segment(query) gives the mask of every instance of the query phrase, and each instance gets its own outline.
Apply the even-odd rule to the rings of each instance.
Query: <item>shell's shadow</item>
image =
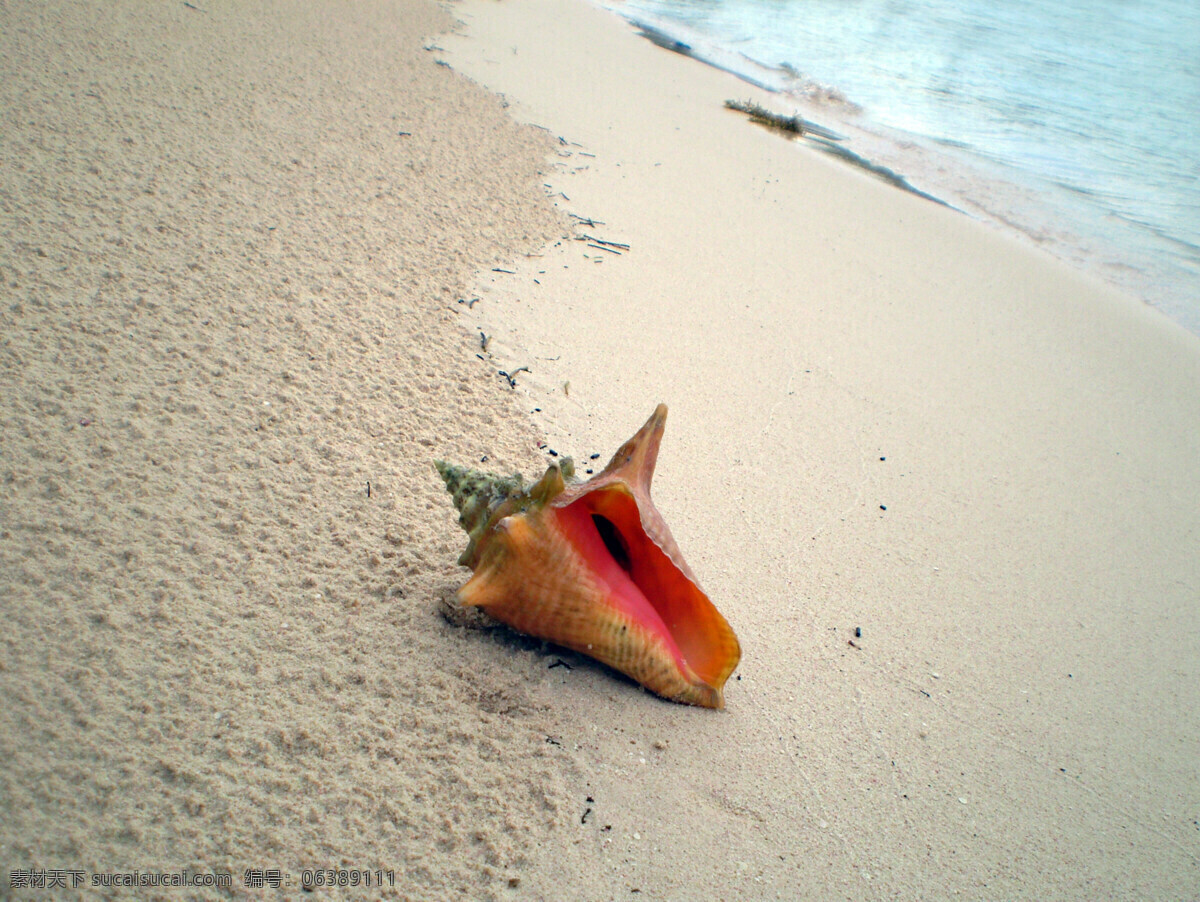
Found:
[[[612,680],[644,694],[644,687],[623,673],[587,656],[549,641],[526,635],[489,616],[479,608],[461,605],[456,598],[457,587],[453,584],[442,584],[436,594],[438,611],[446,622],[467,631],[491,634],[490,639],[498,645],[514,653],[532,653],[542,661],[545,669],[556,669],[565,667],[567,671],[591,674],[602,680]]]

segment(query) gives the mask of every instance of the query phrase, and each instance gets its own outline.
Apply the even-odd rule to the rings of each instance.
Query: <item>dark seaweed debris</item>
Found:
[[[804,120],[798,115],[787,116],[772,111],[752,101],[727,100],[724,104],[726,108],[745,113],[754,121],[760,124],[798,135],[805,135]]]
[[[747,114],[753,122],[810,140],[812,146],[853,165],[896,187],[943,206],[955,209],[952,205],[911,185],[905,178],[888,168],[874,163],[862,156],[837,143],[842,138],[796,115],[786,116],[769,110],[754,102],[727,100],[724,107]]]

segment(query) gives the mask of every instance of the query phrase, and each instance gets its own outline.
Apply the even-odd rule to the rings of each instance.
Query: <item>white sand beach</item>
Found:
[[[0,856],[4,891],[19,899],[51,895],[11,885],[18,871],[77,869],[94,896],[93,875],[135,871],[228,872],[232,887],[164,891],[213,898],[271,898],[298,889],[305,868],[366,869],[386,876],[368,895],[402,899],[1191,898],[1200,882],[1200,340],[1158,313],[959,213],[904,192],[724,109],[727,98],[772,99],[728,75],[651,44],[614,16],[581,2],[365,3],[322,13],[300,4],[195,2],[134,10],[50,4],[3,10],[3,79],[0,427]],[[507,631],[454,627],[438,611],[468,574],[454,563],[465,542],[432,457],[536,475],[556,452],[603,463],[661,401],[671,406],[654,496],[699,581],[739,635],[743,656],[721,712],[669,704],[588,658]],[[281,887],[246,885],[247,870],[277,869]]]

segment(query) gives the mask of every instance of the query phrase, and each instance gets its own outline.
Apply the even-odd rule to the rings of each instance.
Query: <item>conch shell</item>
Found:
[[[457,594],[460,604],[477,607],[513,628],[586,654],[624,673],[666,699],[712,708],[723,707],[723,685],[740,660],[740,646],[732,629],[699,586],[648,494],[668,411],[661,403],[643,427],[620,448],[603,471],[583,484],[573,480],[573,465],[553,463],[539,481],[526,488],[520,476],[500,477],[439,462],[434,463],[451,493],[470,541],[459,562],[475,572]]]

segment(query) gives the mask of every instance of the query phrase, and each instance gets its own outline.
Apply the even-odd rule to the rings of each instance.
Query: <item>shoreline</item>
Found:
[[[0,265],[10,297],[0,311],[0,696],[0,882],[17,900],[40,895],[10,884],[17,871],[225,873],[247,898],[272,898],[325,867],[395,875],[376,895],[391,899],[638,898],[937,898],[949,892],[1008,898],[1182,897],[1196,885],[1200,742],[1200,510],[1200,340],[1152,310],[989,228],[746,123],[721,107],[744,83],[652,45],[583,0],[470,0],[451,7],[372,0],[337,9],[205,0],[132,11],[93,2],[13,6],[0,33],[0,102],[10,126],[0,147]],[[661,400],[671,408],[652,493],[685,558],[743,645],[722,712],[669,704],[585,657],[510,633],[449,624],[440,611],[464,580],[462,530],[433,458],[536,477],[557,454],[605,461]]]
[[[1200,750],[1189,738],[1200,701],[1189,677],[1200,615],[1187,587],[1200,584],[1197,512],[1181,499],[1200,491],[1189,461],[1200,449],[1183,424],[1200,417],[1200,339],[1150,307],[1021,242],[729,115],[724,100],[747,95],[744,81],[653,45],[603,9],[530,0],[467,2],[455,8],[464,32],[447,45],[449,62],[559,140],[546,188],[558,209],[594,224],[500,274],[481,273],[473,315],[497,370],[528,366],[516,390],[557,453],[604,457],[659,400],[672,408],[653,494],[692,569],[742,641],[743,659],[720,714],[709,717],[658,702],[580,663],[544,696],[576,748],[591,815],[568,844],[541,858],[527,879],[536,896],[572,880],[582,895],[601,897],[635,888],[655,896],[934,898],[952,887],[968,894],[1089,899],[1095,894],[1169,896],[1185,892],[1197,869],[1186,813],[1200,789],[1184,762]],[[573,240],[584,232],[624,247],[618,256]],[[1153,636],[1189,637],[1163,649]]]
[[[1195,297],[1196,283],[1186,264],[1170,259],[1182,251],[1195,254],[1195,249],[1173,235],[1160,235],[1153,240],[1130,229],[1114,240],[1113,226],[1100,221],[1097,210],[1080,208],[1082,190],[1053,182],[1043,175],[979,155],[969,147],[880,124],[834,88],[801,82],[822,97],[829,93],[833,99],[818,101],[789,88],[794,72],[762,63],[684,25],[645,13],[636,13],[597,0],[597,6],[638,28],[646,39],[662,48],[727,73],[773,97],[775,107],[782,115],[800,115],[839,131],[839,143],[812,142],[853,165],[883,169],[883,177],[894,176],[898,187],[932,198],[1049,253],[1073,267],[1135,297],[1200,336],[1200,310]]]

